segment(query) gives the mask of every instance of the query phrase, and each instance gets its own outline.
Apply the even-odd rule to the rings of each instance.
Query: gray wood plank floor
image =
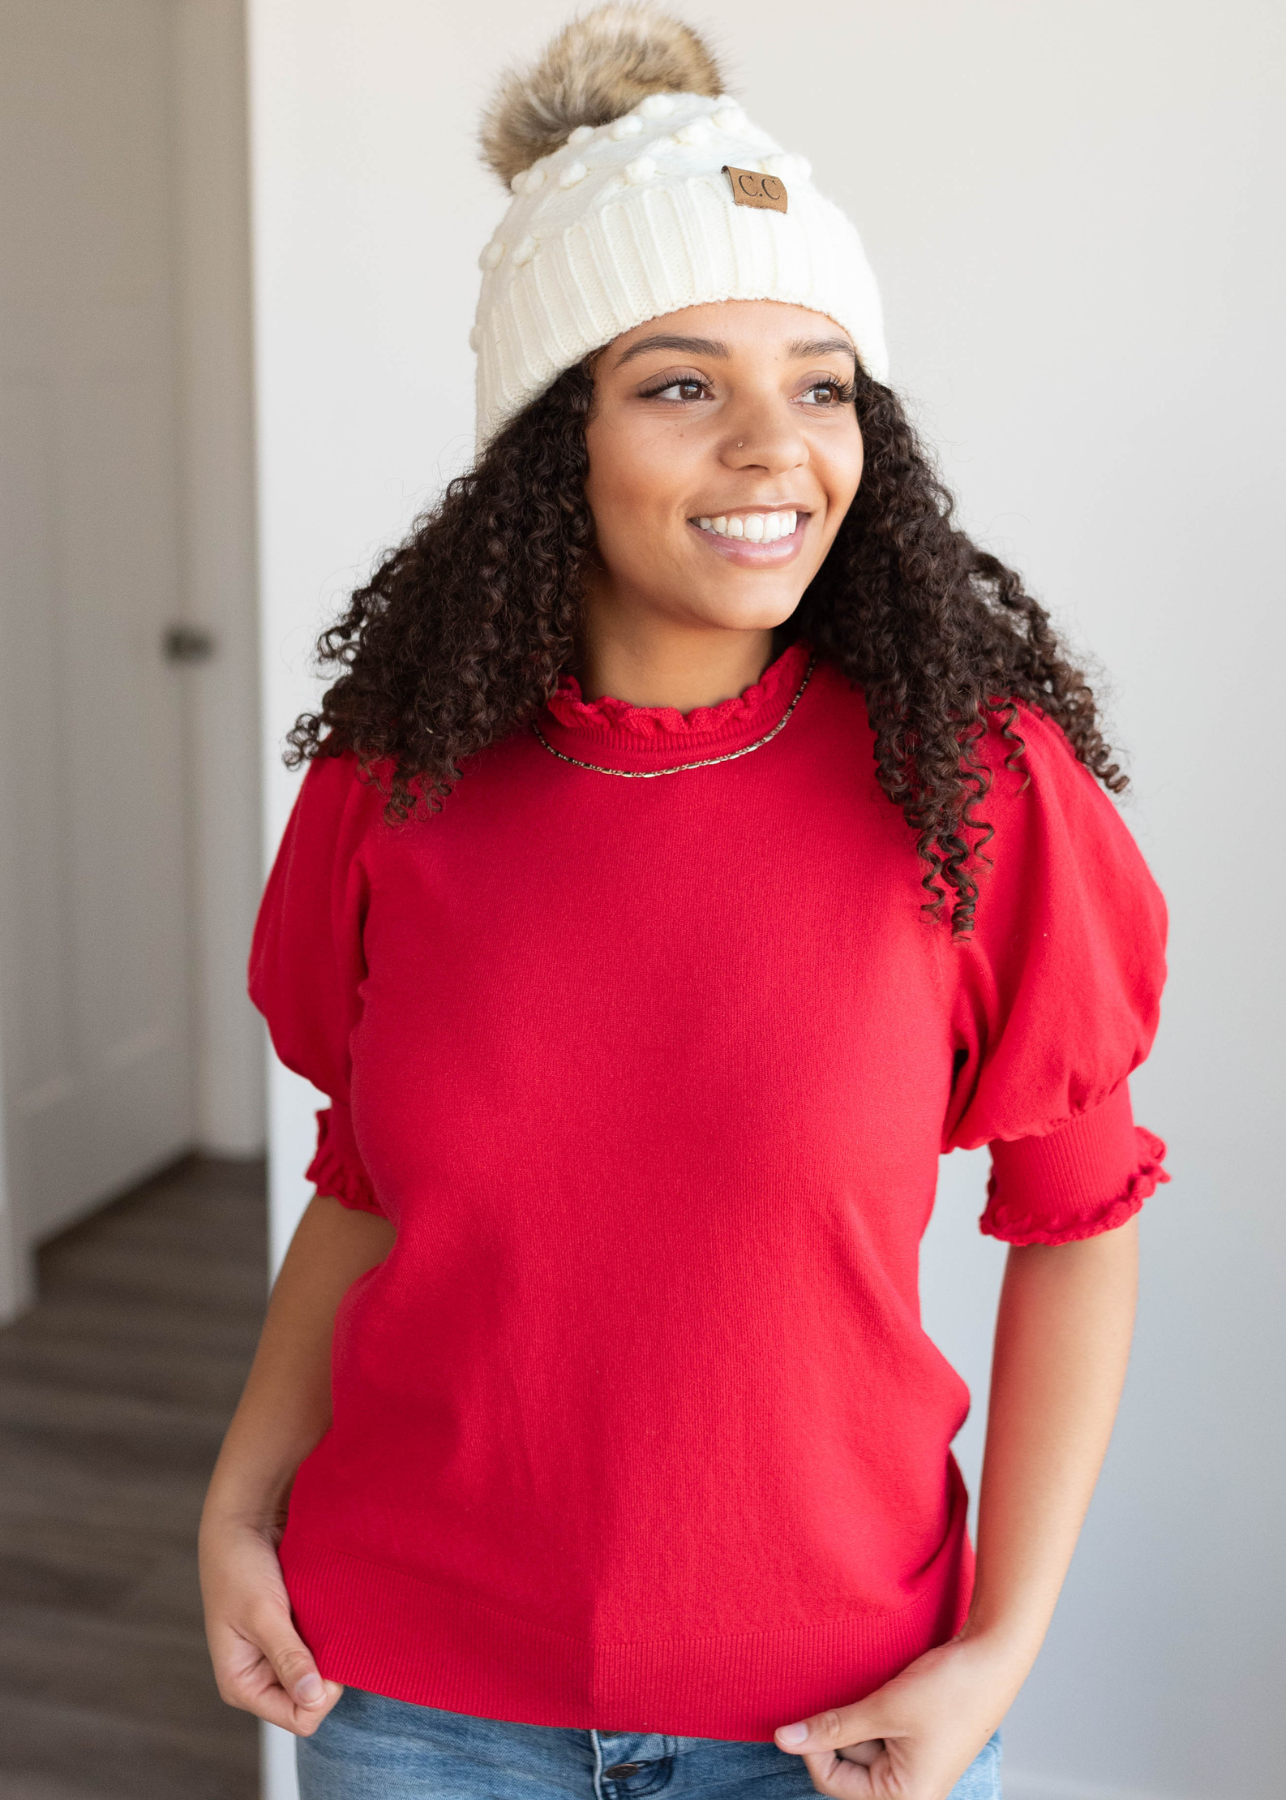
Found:
[[[191,1157],[64,1234],[41,1251],[39,1305],[0,1337],[0,1800],[252,1800],[259,1790],[256,1722],[218,1701],[201,1628],[194,1538],[205,1482],[249,1364],[263,1313],[267,1272],[263,1164]]]

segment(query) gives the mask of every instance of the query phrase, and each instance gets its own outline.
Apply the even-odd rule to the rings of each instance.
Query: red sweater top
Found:
[[[781,721],[805,674],[809,649],[797,642],[740,698],[689,714],[582,699],[568,679],[539,722],[475,757],[441,812],[393,827],[349,756],[311,764],[269,882],[252,949],[252,990],[283,1060],[330,1096],[311,1176],[323,1192],[395,1223],[395,1250],[350,1290],[336,1320],[333,1425],[299,1470],[280,1556],[300,1628],[326,1677],[412,1702],[534,1724],[767,1740],[777,1724],[858,1698],[960,1627],[971,1590],[965,1494],[949,1449],[969,1394],[920,1327],[916,1266],[943,1149],[992,1143],[995,1171],[982,1229],[1015,1243],[1060,1243],[1121,1224],[1157,1184],[1162,1145],[1132,1124],[1125,1078],[1150,1048],[1163,972],[1164,903],[1117,811],[1048,720],[1022,710],[1023,771],[1006,771],[999,737],[985,812],[996,828],[972,943],[925,919],[913,836],[877,783],[863,698],[822,661],[780,732],[746,755],[652,779],[619,779],[576,762],[644,773],[743,750]]]

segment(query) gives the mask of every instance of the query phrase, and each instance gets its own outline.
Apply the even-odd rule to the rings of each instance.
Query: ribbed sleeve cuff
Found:
[[[349,1108],[333,1100],[330,1108],[317,1112],[318,1136],[316,1152],[306,1171],[306,1178],[315,1185],[319,1193],[337,1199],[348,1208],[384,1216],[355,1142]]]
[[[1160,1165],[1166,1149],[1161,1140],[1133,1122],[1128,1085],[1123,1082],[1103,1103],[1046,1136],[991,1143],[992,1173],[980,1230],[1012,1244],[1058,1244],[1087,1238],[1121,1226],[1168,1175]]]

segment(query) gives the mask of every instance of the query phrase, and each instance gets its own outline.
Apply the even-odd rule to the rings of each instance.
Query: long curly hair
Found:
[[[1038,708],[1061,727],[1077,757],[1113,792],[1128,781],[1101,733],[1093,691],[1017,574],[975,544],[952,521],[953,506],[893,391],[858,370],[855,401],[865,452],[863,480],[828,555],[785,630],[805,637],[862,691],[874,736],[877,780],[914,835],[931,916],[948,914],[956,937],[971,932],[991,828],[980,810],[994,775],[982,749],[992,727],[1007,741],[1006,763],[1019,765],[1018,702]],[[320,663],[340,671],[316,712],[301,715],[288,737],[287,763],[352,751],[385,788],[390,823],[446,799],[471,755],[534,719],[575,658],[581,617],[582,570],[594,544],[594,526],[583,492],[588,460],[584,428],[594,394],[589,366],[577,364],[509,424],[384,560],[317,644]]]

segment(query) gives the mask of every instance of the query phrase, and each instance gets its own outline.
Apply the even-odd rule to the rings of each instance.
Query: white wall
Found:
[[[1274,1514],[1285,1474],[1274,1383],[1285,1363],[1280,1299],[1284,1232],[1271,1124],[1282,1085],[1280,953],[1271,916],[1281,872],[1274,749],[1282,597],[1273,506],[1282,488],[1282,361],[1271,311],[1281,287],[1281,120],[1270,110],[1284,47],[1281,9],[1253,0],[1084,0],[1072,7],[999,0],[805,0],[787,14],[762,0],[690,11],[715,30],[754,116],[802,151],[861,226],[885,292],[897,384],[912,397],[975,531],[1017,564],[1108,670],[1112,720],[1136,775],[1127,814],[1173,906],[1173,971],[1160,1047],[1135,1084],[1138,1114],[1170,1140],[1173,1181],[1146,1208],[1144,1297],[1137,1350],[1117,1439],[1048,1647],[1007,1725],[1010,1799],[1267,1800],[1281,1792],[1283,1557]],[[566,15],[563,5],[496,0],[450,9],[404,0],[250,0],[268,848],[275,844],[294,786],[276,761],[281,734],[311,694],[306,652],[324,615],[470,449],[475,258],[504,204],[472,157],[476,113],[503,57],[528,52]],[[939,1340],[981,1393],[1000,1254],[973,1231],[982,1173],[977,1158],[949,1162],[926,1253],[925,1308]],[[281,1245],[301,1199],[310,1096],[278,1070],[272,1087],[276,1243]],[[961,1452],[973,1464],[980,1430],[971,1421]]]

